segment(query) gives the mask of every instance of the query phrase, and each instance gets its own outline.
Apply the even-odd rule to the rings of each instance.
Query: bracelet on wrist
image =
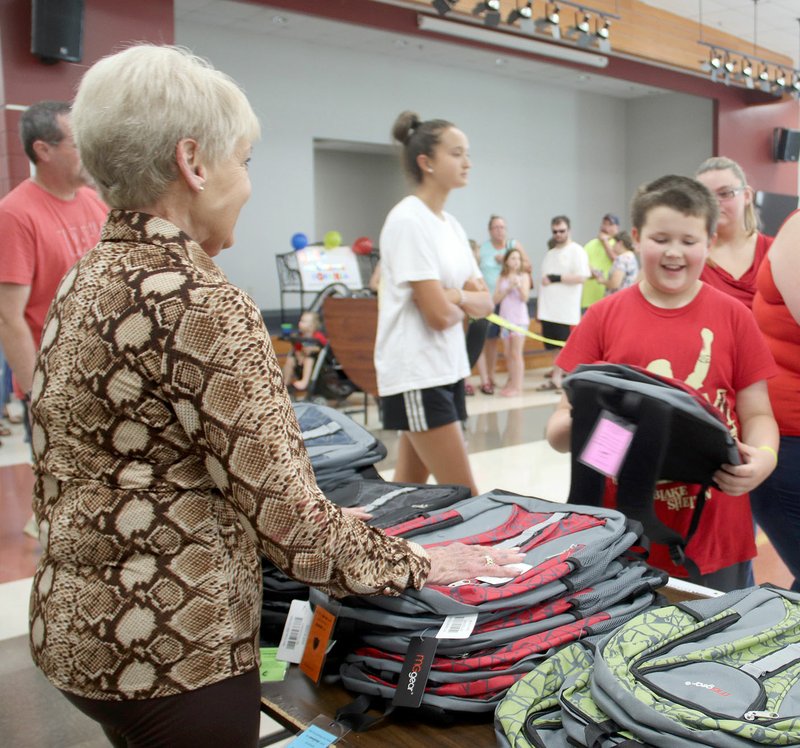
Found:
[[[757,449],[769,452],[774,458],[776,466],[778,463],[778,454],[776,450],[772,447],[768,445],[761,445]]]

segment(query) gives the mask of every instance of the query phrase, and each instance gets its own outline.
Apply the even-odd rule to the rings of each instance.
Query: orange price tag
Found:
[[[307,641],[300,664],[301,671],[315,683],[319,683],[329,643],[337,617],[319,604],[315,610],[311,624]]]

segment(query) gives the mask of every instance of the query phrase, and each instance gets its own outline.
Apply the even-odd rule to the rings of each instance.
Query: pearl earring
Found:
[[[429,167],[428,170],[429,173],[433,173],[434,169]]]

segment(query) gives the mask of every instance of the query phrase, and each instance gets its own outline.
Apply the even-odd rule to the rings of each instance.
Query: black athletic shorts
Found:
[[[546,321],[541,321],[542,331],[542,336],[549,339],[566,341],[570,335],[571,327],[565,324]],[[560,350],[563,346],[558,346],[551,343],[544,342],[544,347],[549,350]]]
[[[381,398],[381,409],[384,429],[418,432],[423,432],[458,421],[464,421],[467,417],[465,399],[464,381],[460,380],[453,384],[406,392]]]

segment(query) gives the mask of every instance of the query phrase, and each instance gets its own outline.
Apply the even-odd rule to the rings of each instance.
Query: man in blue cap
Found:
[[[592,276],[584,283],[581,301],[581,307],[583,312],[593,303],[605,296],[605,287],[596,280],[597,274],[607,278],[615,257],[612,248],[616,241],[616,237],[620,229],[620,221],[618,215],[608,213],[603,216],[597,237],[588,242],[584,247],[589,263]]]

